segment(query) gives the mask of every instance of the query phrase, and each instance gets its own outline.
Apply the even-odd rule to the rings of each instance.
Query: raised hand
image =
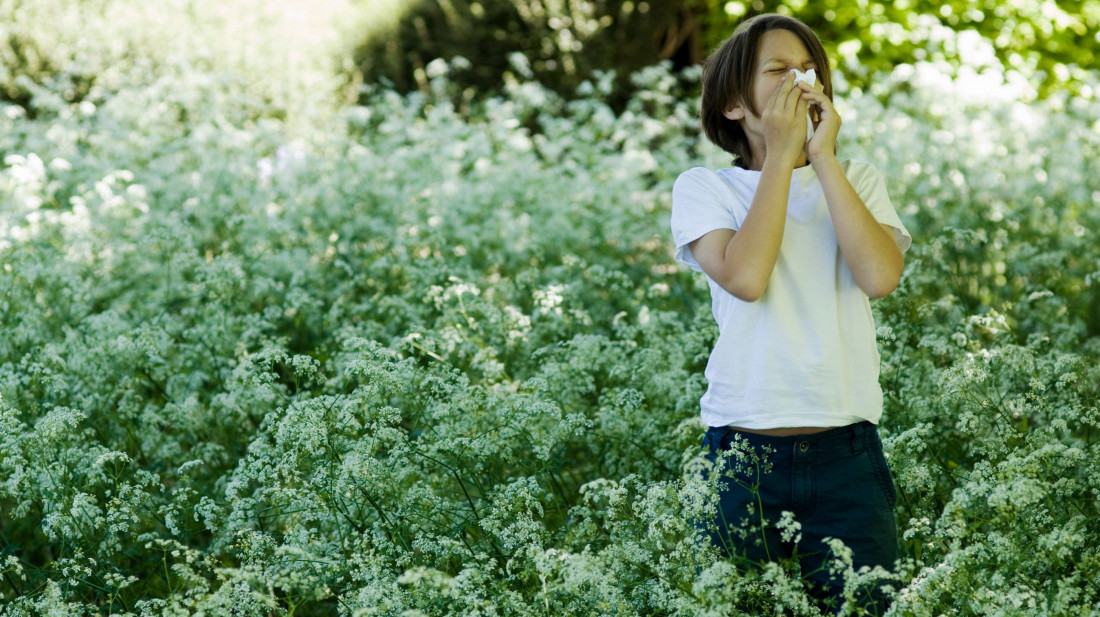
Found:
[[[820,156],[835,156],[835,146],[841,124],[841,120],[831,100],[823,93],[823,86],[819,83],[813,86],[805,82],[800,82],[794,86],[801,91],[801,100],[808,103],[812,112],[811,117],[817,117],[812,138],[805,144],[807,159],[812,165]]]
[[[776,88],[761,115],[766,149],[768,159],[775,156],[793,167],[806,144],[806,117],[811,99],[807,97],[803,88],[809,86],[803,84],[795,85],[794,80],[795,71],[791,70],[785,74],[779,86]]]

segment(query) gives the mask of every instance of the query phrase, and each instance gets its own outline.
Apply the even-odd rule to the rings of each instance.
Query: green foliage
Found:
[[[957,0],[949,2],[910,0],[882,2],[873,0],[825,0],[817,2],[802,0],[695,0],[704,17],[704,37],[707,48],[717,45],[743,17],[758,13],[773,12],[796,16],[815,30],[822,39],[831,58],[852,83],[866,90],[873,85],[875,76],[900,64],[927,62],[939,65],[944,72],[966,76],[970,70],[1016,71],[1032,82],[1042,97],[1066,88],[1095,88],[1095,71],[1100,55],[1100,3],[1090,0],[1056,3],[1044,0],[1026,0],[1006,3],[993,0]]]
[[[654,65],[633,75],[637,89],[616,114],[610,77],[581,84],[583,96],[569,101],[533,80],[516,80],[497,96],[455,107],[451,65],[437,63],[425,91],[404,96],[384,87],[366,88],[364,104],[337,108],[240,94],[277,91],[283,73],[243,77],[231,54],[223,63],[180,62],[169,78],[145,81],[141,61],[122,69],[117,84],[67,101],[60,81],[41,81],[27,102],[0,106],[0,601],[0,614],[684,615],[815,614],[790,563],[753,572],[695,547],[693,522],[716,495],[697,475],[702,371],[715,336],[706,285],[672,263],[667,224],[671,183],[694,164],[724,165],[726,156],[699,141],[689,92],[698,76]],[[905,559],[894,574],[895,615],[1086,614],[1097,607],[1100,353],[1097,291],[1100,103],[1063,93],[1025,105],[1013,80],[988,74],[979,91],[926,65],[876,75],[885,96],[838,90],[843,156],[872,161],[885,173],[896,206],[916,238],[899,290],[875,304],[887,402],[881,430],[899,490],[897,512]],[[110,62],[55,50],[57,74],[77,74],[74,60]],[[835,566],[852,588],[875,573],[853,573],[840,545]],[[185,23],[182,38],[217,35]]]
[[[1056,3],[1044,0],[1005,3],[992,0],[957,0],[952,2],[852,0],[811,2],[804,0],[681,0],[667,1],[601,0],[596,2],[533,0],[427,0],[423,2],[394,1],[390,8],[390,19],[367,32],[355,55],[359,72],[367,83],[385,81],[401,91],[428,90],[435,59],[448,60],[457,86],[456,103],[497,92],[509,77],[535,78],[563,96],[574,97],[577,85],[604,72],[616,73],[617,91],[611,106],[620,110],[631,89],[629,74],[664,59],[681,68],[697,64],[748,16],[768,12],[795,16],[815,29],[834,62],[853,86],[869,91],[875,84],[875,77],[900,64],[931,63],[941,72],[966,79],[986,72],[1009,73],[1033,86],[1027,96],[1046,96],[1067,88],[1090,95],[1100,57],[1100,3],[1090,0]],[[507,59],[515,53],[527,59],[519,71]]]
[[[518,74],[521,79],[536,79],[561,95],[573,96],[579,84],[600,72],[617,72],[618,91],[630,89],[629,74],[680,53],[694,32],[692,10],[684,0],[654,2],[627,0],[430,0],[415,2],[405,0],[392,9],[397,16],[389,26],[372,29],[355,53],[355,64],[367,83],[387,82],[401,92],[428,90],[435,59],[447,60],[452,70],[451,78],[460,88],[464,101],[489,92],[498,92],[507,76],[516,75],[516,67],[509,63],[509,56],[518,55],[527,59]],[[626,101],[620,94],[613,103],[618,109]]]

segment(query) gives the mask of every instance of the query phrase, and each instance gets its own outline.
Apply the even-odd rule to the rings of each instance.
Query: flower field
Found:
[[[652,67],[633,76],[639,88],[621,113],[609,106],[611,79],[594,80],[569,102],[529,78],[519,57],[504,93],[458,107],[446,62],[425,67],[432,91],[402,97],[381,85],[349,83],[312,38],[288,44],[278,4],[255,3],[254,32],[232,37],[214,2],[0,3],[9,25],[0,124],[0,615],[815,615],[789,563],[752,571],[693,548],[692,519],[716,497],[697,476],[703,368],[716,335],[705,282],[673,264],[668,222],[672,181],[688,167],[728,165],[726,156],[701,140],[695,119],[697,74]],[[894,615],[1100,615],[1100,100],[1066,95],[1038,99],[1019,75],[991,69],[950,79],[934,64],[901,65],[865,93],[837,83],[842,157],[871,161],[884,173],[895,205],[914,238],[900,287],[874,306],[886,403],[880,430],[898,490],[897,517],[904,558],[891,577]],[[146,6],[125,27],[113,11]],[[836,565],[854,586],[865,573],[846,572],[842,548]]]

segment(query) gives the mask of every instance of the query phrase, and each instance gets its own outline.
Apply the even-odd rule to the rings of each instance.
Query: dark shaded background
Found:
[[[699,63],[745,17],[764,12],[776,12],[795,16],[814,28],[853,87],[866,87],[874,74],[900,63],[940,60],[957,69],[961,64],[984,65],[986,60],[957,43],[950,33],[972,30],[991,43],[1002,69],[1024,72],[1042,96],[1063,88],[1078,89],[1088,78],[1087,68],[1096,67],[1100,2],[1076,1],[1055,3],[1030,0],[1008,3],[978,0],[943,2],[916,0],[886,1],[797,0],[740,2],[720,0],[412,0],[395,26],[364,41],[353,56],[366,82],[390,83],[401,92],[427,88],[427,66],[433,59],[461,57],[468,61],[452,66],[451,77],[466,88],[466,99],[498,91],[510,69],[509,55],[517,52],[528,58],[532,75],[565,97],[574,96],[577,86],[598,71],[616,71],[621,100],[628,95],[630,72],[665,59],[678,68]]]

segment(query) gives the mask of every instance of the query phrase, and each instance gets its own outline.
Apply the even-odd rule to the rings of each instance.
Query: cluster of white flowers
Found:
[[[696,164],[728,165],[728,155],[699,142],[694,101],[669,94],[699,78],[656,65],[634,76],[640,90],[616,112],[610,76],[598,76],[571,102],[530,80],[514,79],[499,96],[459,109],[447,98],[449,63],[431,63],[429,91],[405,95],[368,85],[363,103],[330,110],[333,74],[313,70],[294,78],[317,86],[299,102],[278,53],[250,59],[231,45],[290,46],[262,31],[222,36],[241,17],[208,0],[192,2],[197,17],[140,62],[117,54],[168,32],[162,5],[118,1],[100,16],[82,3],[38,2],[8,6],[10,24],[67,67],[80,52],[101,77],[81,101],[66,100],[64,76],[41,80],[32,118],[20,105],[0,103],[0,509],[7,549],[0,562],[0,613],[14,615],[120,612],[132,614],[591,615],[813,614],[803,581],[791,562],[748,568],[699,543],[700,522],[715,505],[719,474],[702,475],[697,414],[705,361],[716,335],[704,280],[674,266],[667,237],[668,193],[677,173]],[[903,558],[893,573],[855,570],[843,545],[833,547],[852,614],[857,590],[876,581],[895,588],[895,615],[1064,614],[1099,602],[1100,466],[1100,318],[1095,311],[1100,219],[1100,105],[1093,99],[1016,100],[1022,86],[1012,74],[983,76],[983,98],[922,63],[881,77],[877,97],[837,92],[842,156],[870,160],[884,172],[894,203],[916,238],[899,291],[875,303],[886,409],[880,429],[897,488]],[[277,32],[293,34],[283,3],[253,3]],[[736,443],[727,461],[754,476],[769,464]],[[759,521],[746,512],[746,524],[775,525],[790,542],[801,539],[798,520]],[[76,28],[91,52],[50,43]],[[126,6],[149,28],[119,29]]]

